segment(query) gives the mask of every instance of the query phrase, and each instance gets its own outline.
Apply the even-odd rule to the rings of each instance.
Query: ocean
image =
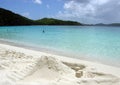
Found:
[[[108,26],[1,26],[0,29],[0,39],[16,43],[23,44],[27,46],[32,46],[32,47],[48,49],[48,50],[53,51],[59,52],[59,54],[65,53],[69,55],[72,55],[72,57],[81,59],[87,59],[99,62],[106,62],[109,64],[113,64],[119,66],[120,66],[120,27]]]

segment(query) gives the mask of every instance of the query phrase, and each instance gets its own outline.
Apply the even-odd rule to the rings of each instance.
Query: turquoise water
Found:
[[[95,59],[99,61],[105,61],[116,64],[120,64],[119,59],[120,61],[120,27],[116,27],[92,26],[12,26],[10,27],[0,27],[0,38],[2,39],[6,39],[11,41],[28,45],[32,45],[32,46],[48,48],[49,49],[72,54],[76,54],[78,55],[77,58],[80,58],[82,54],[82,57],[90,59]],[[45,33],[42,32],[44,29]],[[72,56],[75,57],[77,56]]]

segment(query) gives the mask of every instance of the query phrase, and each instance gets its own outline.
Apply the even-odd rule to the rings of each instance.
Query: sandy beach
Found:
[[[0,85],[120,85],[120,68],[118,67],[111,66],[98,63],[94,62],[87,61],[78,59],[70,58],[63,56],[56,55],[42,52],[37,51],[15,46],[4,44],[0,44]]]

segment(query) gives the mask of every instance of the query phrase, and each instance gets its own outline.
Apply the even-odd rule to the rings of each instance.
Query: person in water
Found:
[[[44,29],[42,32],[45,33]]]

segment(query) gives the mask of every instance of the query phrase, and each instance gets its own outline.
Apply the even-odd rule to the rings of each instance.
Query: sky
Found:
[[[16,13],[34,20],[40,19],[46,17],[50,18],[54,18],[66,20],[70,20],[77,21],[83,23],[89,24],[104,23],[120,23],[120,0],[0,0],[0,7],[3,8],[10,10]]]

